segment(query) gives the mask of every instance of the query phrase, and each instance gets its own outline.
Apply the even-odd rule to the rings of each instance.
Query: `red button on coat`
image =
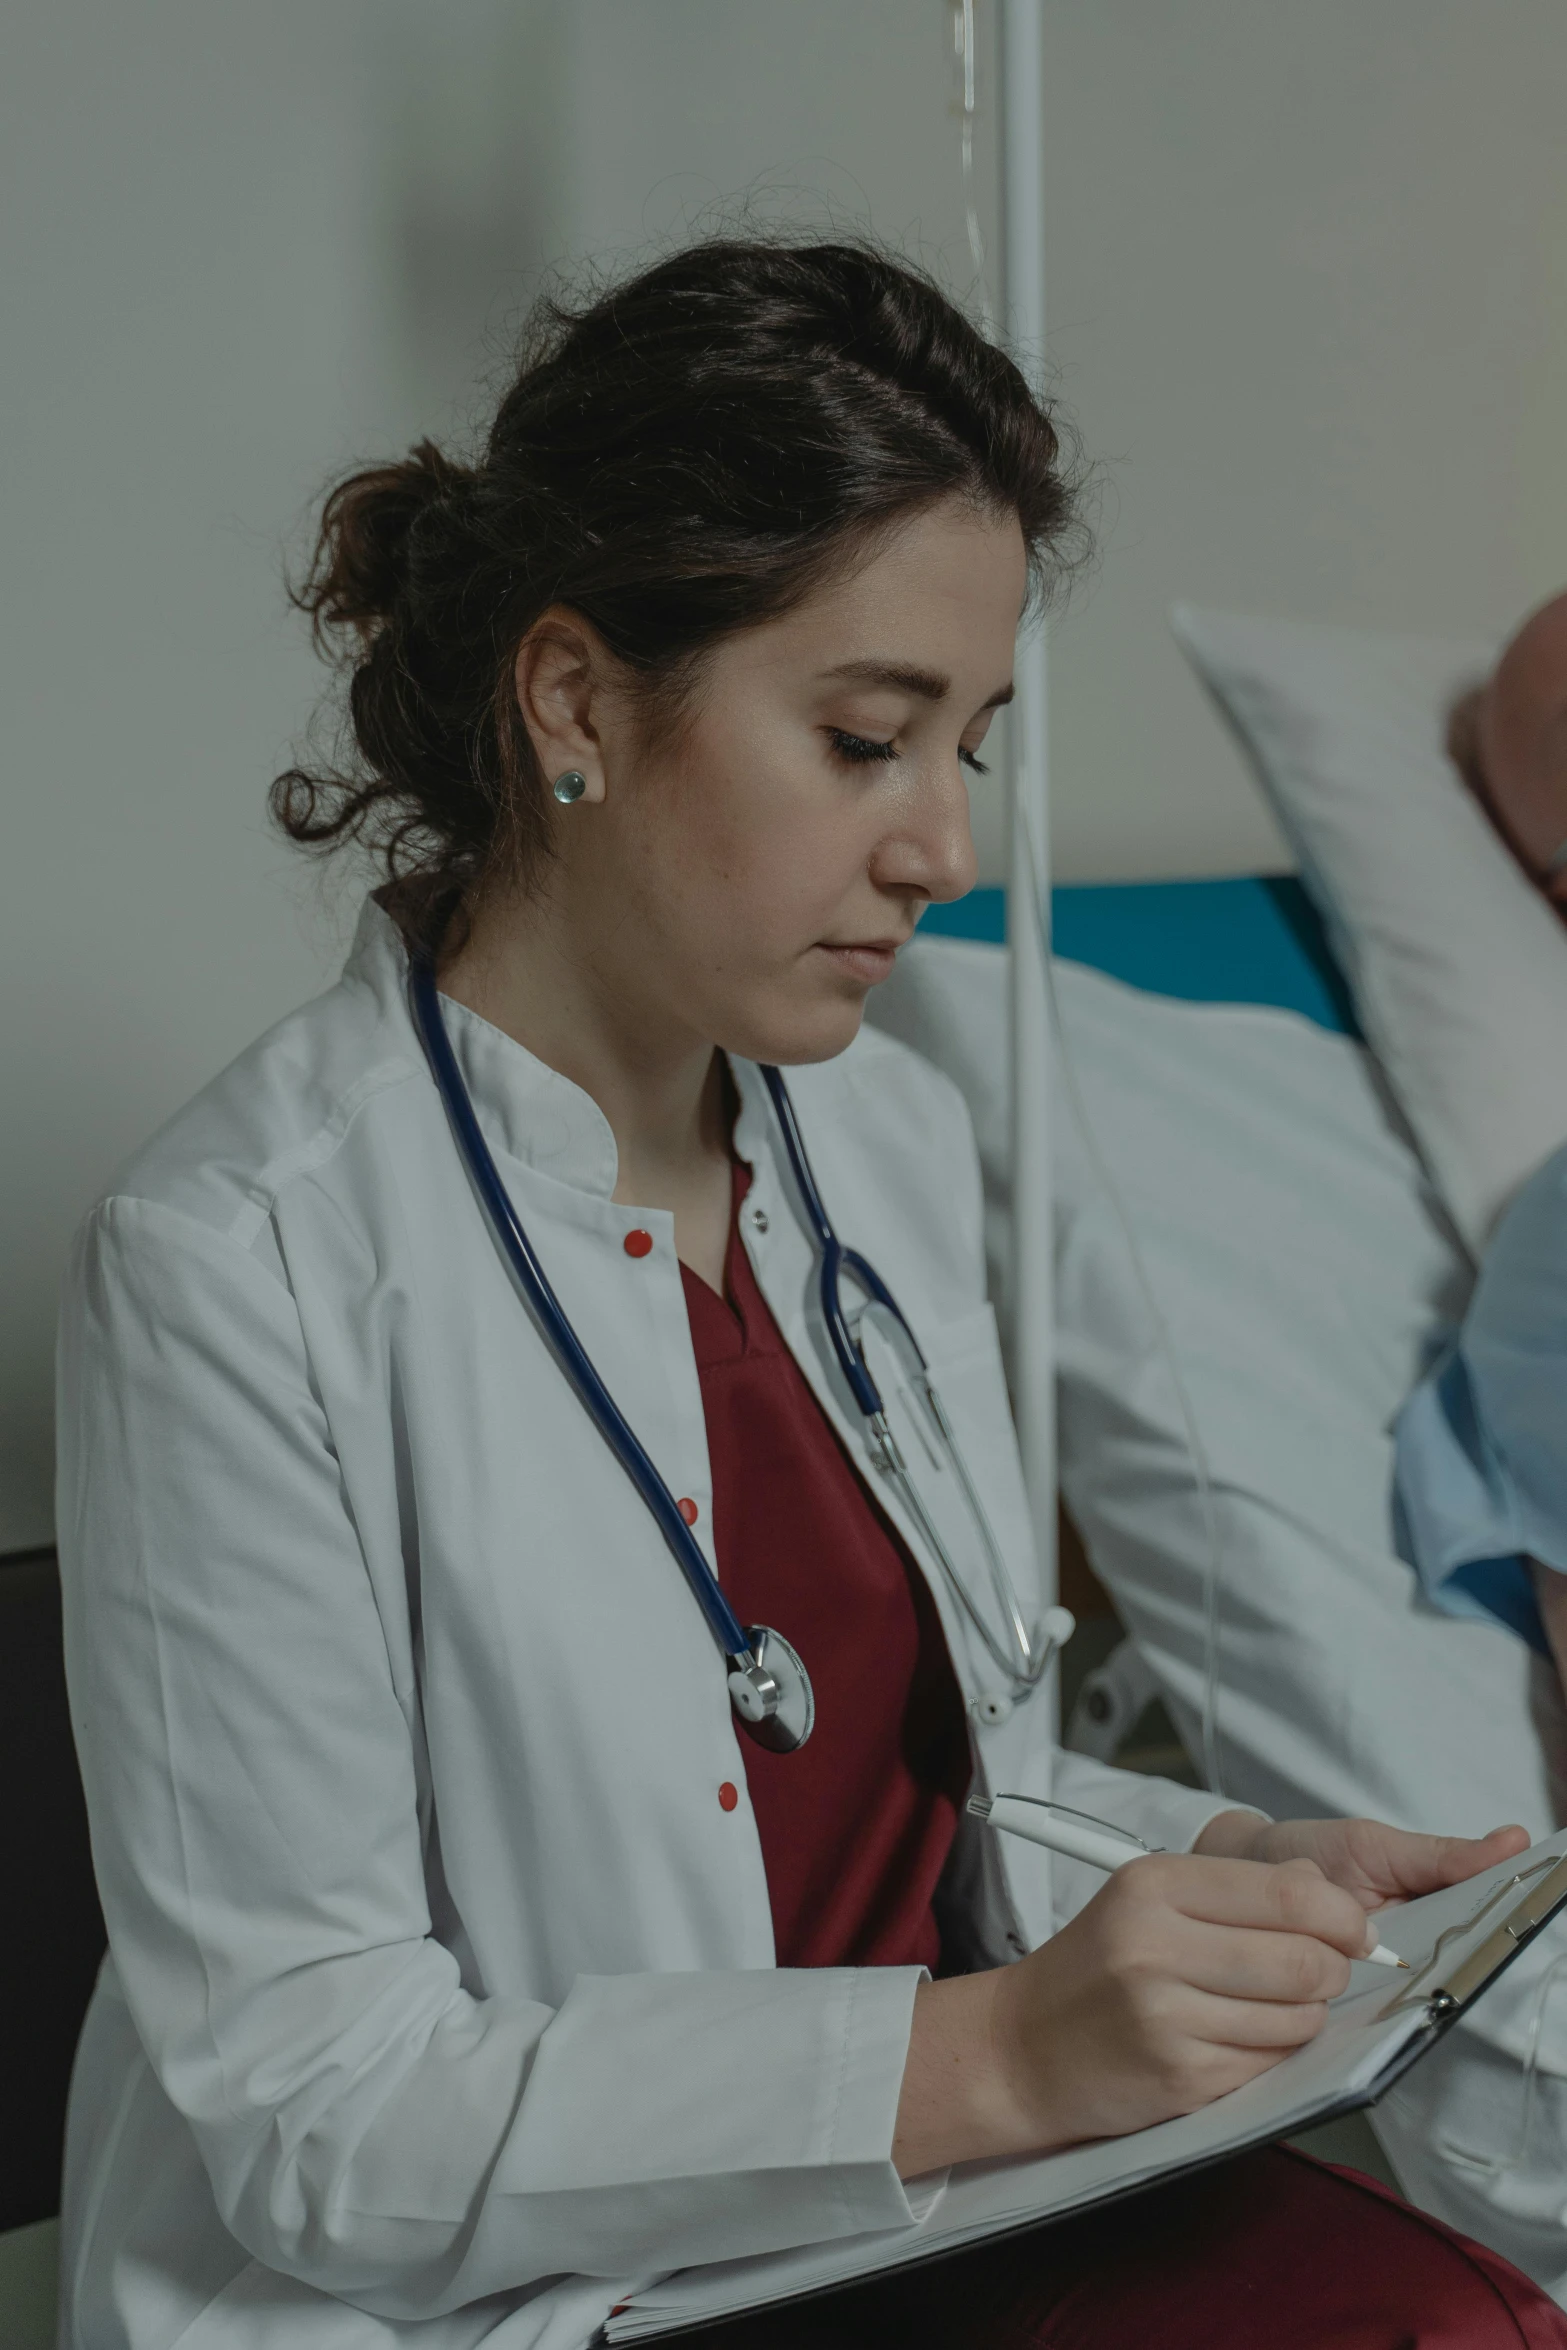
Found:
[[[695,1524],[700,1514],[698,1505],[690,1497],[683,1497],[676,1503],[681,1516],[688,1526]]]
[[[734,1783],[726,1781],[721,1783],[718,1789],[718,1797],[721,1807],[726,1813],[731,1812],[737,1807],[739,1799],[738,1791]]]
[[[624,1237],[623,1246],[625,1253],[630,1257],[640,1259],[652,1251],[654,1244],[652,1235],[644,1229],[637,1228],[630,1231]]]

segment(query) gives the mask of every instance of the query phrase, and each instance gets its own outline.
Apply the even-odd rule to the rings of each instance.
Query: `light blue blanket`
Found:
[[[1546,1646],[1527,1560],[1567,1574],[1567,1149],[1539,1168],[1502,1217],[1486,1255],[1461,1330],[1405,1406],[1397,1426],[1395,1501],[1400,1547],[1434,1603],[1452,1613],[1496,1616],[1544,1653]]]

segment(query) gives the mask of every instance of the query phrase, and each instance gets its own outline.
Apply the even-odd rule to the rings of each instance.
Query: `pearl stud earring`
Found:
[[[581,799],[587,791],[587,778],[581,771],[568,770],[559,775],[554,781],[552,788],[554,800],[563,805],[569,805]]]

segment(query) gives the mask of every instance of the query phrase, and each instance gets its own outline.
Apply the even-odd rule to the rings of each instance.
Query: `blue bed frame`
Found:
[[[1053,940],[1060,957],[1089,965],[1140,989],[1193,1002],[1268,1004],[1300,1013],[1328,1030],[1353,1036],[1360,1034],[1345,980],[1333,958],[1319,917],[1298,880],[1291,876],[1249,876],[1234,878],[1061,886],[1052,891]],[[1004,943],[1004,892],[998,887],[983,887],[950,905],[929,907],[921,922],[921,934]]]

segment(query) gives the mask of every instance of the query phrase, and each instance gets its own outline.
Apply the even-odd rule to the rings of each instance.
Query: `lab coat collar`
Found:
[[[590,1095],[469,1008],[443,995],[441,1001],[447,1032],[485,1136],[493,1151],[553,1180],[608,1200],[618,1180],[618,1155],[611,1127]],[[344,976],[367,987],[420,1066],[424,1065],[423,1050],[413,1026],[407,991],[408,953],[401,931],[373,896],[363,906]]]

